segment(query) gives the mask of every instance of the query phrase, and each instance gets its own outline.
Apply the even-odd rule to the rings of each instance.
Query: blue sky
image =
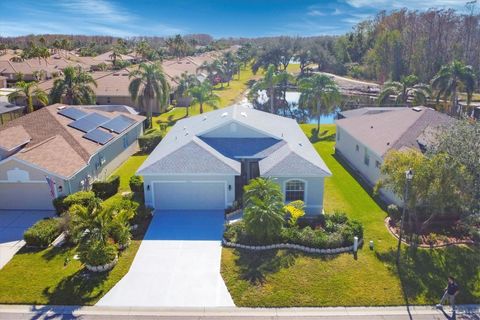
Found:
[[[372,16],[380,10],[390,10],[405,7],[418,10],[425,10],[431,7],[444,8],[453,8],[463,11],[466,1],[459,0],[330,0],[212,0],[104,0],[0,0],[0,11],[2,15],[0,22],[0,36],[51,33],[127,36],[146,35],[166,36],[175,34],[208,33],[215,37],[250,37],[284,35],[295,35],[306,36],[326,34],[341,34],[349,30],[358,22]]]

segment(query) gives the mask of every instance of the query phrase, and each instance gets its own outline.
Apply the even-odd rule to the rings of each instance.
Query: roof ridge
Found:
[[[62,137],[59,135],[55,135],[53,136],[52,136],[32,146],[21,150],[20,153],[23,153],[28,152],[50,141],[58,137]]]

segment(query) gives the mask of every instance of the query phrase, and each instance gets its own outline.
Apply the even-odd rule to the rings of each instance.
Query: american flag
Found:
[[[56,197],[55,186],[55,181],[51,178],[49,176],[45,176],[45,177],[50,189],[50,191],[52,198],[54,198]]]

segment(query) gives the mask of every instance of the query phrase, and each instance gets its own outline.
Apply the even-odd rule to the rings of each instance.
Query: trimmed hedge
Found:
[[[64,201],[66,197],[64,196],[56,198],[52,201],[54,207],[57,214],[58,215],[60,215],[67,211],[69,208],[65,203]]]
[[[143,181],[142,177],[134,175],[134,176],[131,177],[129,181],[129,185],[132,192],[135,192],[140,193],[144,191],[143,185]]]
[[[91,191],[78,191],[78,192],[71,194],[67,196],[59,197],[53,200],[53,204],[55,208],[57,214],[60,215],[64,213],[69,210],[72,205],[77,204],[87,207],[95,198],[95,193]]]
[[[163,133],[162,132],[157,130],[139,137],[138,140],[140,150],[144,153],[150,153],[161,141],[163,137]]]
[[[92,185],[92,191],[94,192],[95,196],[103,200],[105,200],[114,195],[118,192],[119,187],[120,183],[120,176],[116,175],[114,175],[110,177],[105,181],[95,181]]]
[[[60,222],[58,218],[49,219],[41,220],[36,223],[26,231],[24,233],[24,239],[28,246],[46,247],[52,243],[61,233]]]

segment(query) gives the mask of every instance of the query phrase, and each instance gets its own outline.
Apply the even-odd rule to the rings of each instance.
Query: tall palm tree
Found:
[[[198,103],[200,107],[200,113],[203,113],[203,105],[205,104],[216,108],[218,103],[220,99],[219,96],[214,93],[213,92],[211,84],[207,81],[200,84],[189,89],[189,95],[193,98],[192,103]]]
[[[53,87],[50,93],[50,99],[52,103],[61,103],[61,102],[72,105],[89,104],[94,104],[96,99],[94,90],[91,88],[97,86],[96,82],[90,73],[85,72],[79,67],[68,66],[63,71],[63,77],[55,80]]]
[[[175,77],[175,81],[176,80],[178,84],[175,90],[175,98],[177,101],[180,99],[189,97],[189,89],[200,84],[200,82],[195,74],[191,74],[186,71],[182,73],[180,77]],[[186,115],[188,118],[189,114],[189,104],[187,104],[186,107]]]
[[[131,72],[129,76],[132,79],[129,86],[129,91],[133,101],[139,104],[142,109],[146,107],[147,111],[148,127],[152,127],[152,117],[153,107],[157,110],[162,111],[166,109],[168,105],[170,88],[165,74],[160,64],[153,63],[151,64],[141,63],[139,67]]]
[[[457,112],[456,108],[458,101],[458,91],[461,90],[467,93],[467,105],[471,105],[470,104],[475,87],[475,82],[476,78],[473,70],[471,66],[466,66],[462,61],[455,60],[450,64],[444,65],[432,80],[431,83],[432,88],[437,92],[437,103],[442,96],[446,101],[449,97],[451,100],[450,114],[456,114]]]
[[[333,79],[326,75],[322,74],[315,74],[310,77],[301,79],[299,83],[299,88],[301,92],[299,101],[299,105],[312,111],[317,117],[317,136],[320,131],[320,123],[321,115],[324,114],[331,113],[335,104],[340,100],[340,93],[337,85]]]
[[[402,78],[401,81],[394,81],[386,82],[383,87],[382,91],[380,93],[378,100],[379,105],[385,104],[390,98],[390,96],[395,96],[395,104],[406,104],[409,97],[413,97],[413,104],[416,105],[425,104],[427,98],[431,96],[431,92],[430,88],[428,84],[420,83],[418,78],[414,75],[410,75]]]
[[[200,66],[197,68],[197,72],[202,70],[207,72],[208,73],[208,77],[213,84],[217,84],[218,82],[220,83],[222,88],[223,88],[223,84],[226,79],[227,79],[228,75],[228,71],[225,64],[220,60],[219,59],[215,59],[215,60],[209,63],[210,62],[205,62]]]
[[[278,84],[283,83],[288,83],[289,81],[293,81],[293,76],[285,72],[277,72],[275,66],[271,64],[267,69],[263,78],[255,83],[251,90],[254,97],[256,96],[257,92],[262,90],[266,90],[269,97],[270,111],[271,113],[275,113],[275,92]]]
[[[11,94],[8,97],[11,102],[16,100],[17,98],[21,98],[25,99],[27,107],[27,113],[34,112],[33,101],[34,99],[44,106],[48,104],[49,99],[47,93],[38,87],[38,82],[35,81],[31,82],[19,81],[16,85],[17,90]]]

